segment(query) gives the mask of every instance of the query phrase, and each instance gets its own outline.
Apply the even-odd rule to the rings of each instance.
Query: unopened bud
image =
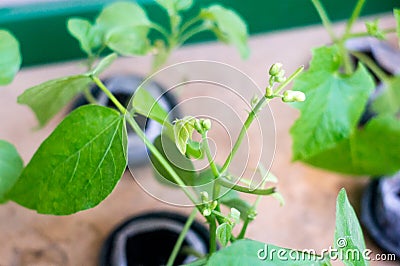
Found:
[[[208,119],[203,119],[202,121],[201,119],[201,124],[203,129],[207,131],[210,129],[211,129],[211,121]]]
[[[296,91],[288,90],[283,93],[283,98],[281,99],[285,102],[301,102],[305,101],[306,97],[304,93],[300,91]]]
[[[272,88],[271,87],[267,87],[266,92],[266,97],[268,98],[272,98],[274,93]]]
[[[199,120],[197,119],[196,119],[193,126],[194,126],[195,130],[200,133],[202,132],[202,126]]]
[[[204,209],[202,213],[203,215],[203,216],[207,217],[207,216],[211,215],[211,210],[209,208],[205,208],[207,209]]]
[[[272,76],[277,76],[280,72],[282,70],[282,66],[284,66],[280,63],[276,63],[272,65],[269,70],[269,74]]]
[[[202,191],[200,194],[202,202],[205,203],[209,201],[209,196],[207,192],[206,191]]]

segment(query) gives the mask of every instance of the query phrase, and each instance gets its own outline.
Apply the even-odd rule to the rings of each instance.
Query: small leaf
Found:
[[[16,38],[9,32],[5,30],[0,30],[0,85],[7,85],[11,82],[18,71],[20,67],[21,63],[21,58],[19,44]]]
[[[91,55],[93,49],[97,48],[101,45],[102,41],[102,33],[86,19],[76,18],[72,18],[67,21],[67,26],[69,33],[79,41],[81,49],[89,55]]]
[[[133,96],[132,103],[132,110],[131,112],[140,114],[153,120],[163,125],[169,121],[168,114],[165,110],[153,97],[147,90],[140,86],[135,92]]]
[[[118,55],[114,53],[111,54],[103,58],[96,66],[93,70],[92,69],[91,75],[96,76],[98,76],[114,62],[114,60],[118,58]]]
[[[56,114],[76,95],[87,88],[91,82],[91,79],[85,75],[77,75],[51,80],[28,89],[18,97],[18,103],[21,104],[28,105],[35,113],[40,125],[43,126]]]
[[[104,8],[96,19],[96,23],[103,29],[107,32],[114,29],[118,27],[143,26],[147,25],[148,26],[151,24],[144,10],[137,4],[132,2],[123,1],[121,2],[117,2],[109,5]]]
[[[218,239],[222,246],[226,246],[229,242],[230,239],[232,235],[232,225],[231,225],[228,223],[223,223],[217,227],[216,232],[217,239]]]
[[[193,0],[156,0],[156,2],[166,10],[170,14],[174,14],[180,11],[185,11],[192,7],[193,3]]]
[[[185,155],[188,142],[192,137],[193,132],[194,130],[194,126],[195,118],[191,117],[192,116],[187,116],[182,119],[176,120],[174,124],[174,133],[176,145],[179,150],[183,155],[184,153]]]
[[[256,266],[324,266],[331,265],[329,261],[325,258],[308,253],[303,252],[280,247],[269,244],[265,244],[257,241],[246,239],[236,241],[229,246],[220,250],[215,253],[213,253],[205,265],[212,266],[218,266],[222,265],[237,266],[247,265]]]
[[[112,30],[110,30],[106,36],[106,43],[109,48],[114,51],[120,54],[125,56],[129,56],[144,55],[148,53],[150,49],[150,44],[147,38],[148,30],[148,26],[129,26],[125,27],[118,27]]]
[[[207,8],[206,8],[201,11],[201,17],[214,23],[216,28],[217,35],[222,41],[227,42],[236,46],[240,53],[243,58],[247,58],[249,56],[248,37],[248,33],[247,26],[240,16],[232,10],[225,8],[219,5],[213,5]]]
[[[231,212],[230,212],[229,216],[232,220],[232,221],[234,224],[238,224],[240,221],[241,214],[239,210],[235,208],[231,208]]]
[[[178,175],[182,179],[186,185],[192,185],[197,175],[193,164],[190,159],[186,158],[177,148],[175,144],[169,137],[161,135],[157,137],[154,141],[154,145],[161,154],[170,164],[170,165]],[[175,181],[162,164],[151,154],[150,157],[155,174],[158,180],[165,183],[165,179],[175,184]]]
[[[385,83],[385,86],[383,91],[374,101],[372,105],[373,110],[378,113],[381,114],[395,114],[399,112],[400,108],[400,76],[395,76],[397,77],[390,78],[388,82]]]
[[[337,47],[323,47],[314,50],[312,59],[309,70],[303,73],[296,79],[293,89],[304,92],[308,99],[303,103],[297,103],[296,107],[300,108],[301,116],[296,121],[290,130],[293,140],[293,159],[305,161],[309,158],[329,149],[346,139],[354,132],[358,125],[359,119],[364,111],[370,94],[373,90],[375,86],[369,73],[361,64],[353,75],[344,75],[339,72],[341,64],[339,53]]]
[[[97,205],[110,194],[126,169],[127,159],[126,150],[127,146],[125,122],[124,117],[114,110],[110,108],[94,105],[86,105],[75,110],[66,117],[46,140],[42,143],[10,192],[7,196],[12,200],[25,207],[44,214],[66,215],[91,208]]]
[[[186,153],[187,156],[196,159],[203,159],[204,157],[204,153],[202,150],[201,145],[199,142],[191,140],[189,140],[187,144]]]
[[[20,156],[17,151],[13,145],[3,140],[0,140],[0,203],[6,201],[7,199],[5,195],[13,186],[18,179],[23,169],[23,162]]]
[[[366,249],[365,243],[361,228],[356,215],[353,208],[349,202],[345,190],[341,189],[338,196],[337,200],[336,209],[336,222],[334,248],[337,249],[342,256],[338,257],[343,259],[342,260],[345,265],[353,266],[354,265],[360,266],[369,265],[369,261],[363,257],[364,250]],[[347,254],[351,254],[351,256],[346,256]]]
[[[240,218],[243,220],[247,219],[247,218],[252,210],[252,206],[247,202],[239,197],[238,193],[230,194],[232,195],[237,195],[234,197],[225,197],[225,196],[221,198],[221,204],[222,204],[228,207],[237,209],[240,213]]]

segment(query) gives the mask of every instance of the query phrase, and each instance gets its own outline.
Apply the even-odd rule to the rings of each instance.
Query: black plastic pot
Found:
[[[364,192],[361,207],[362,207],[361,220],[373,240],[385,251],[396,255],[397,259],[400,259],[400,172],[396,175],[389,178],[383,178],[372,181]]]
[[[104,79],[103,82],[106,86],[122,104],[126,107],[135,91],[143,82],[143,78],[133,75],[119,75]],[[127,127],[128,135],[128,166],[139,166],[145,164],[149,161],[147,149],[146,147],[136,134],[132,131],[130,127]],[[179,116],[176,106],[176,102],[175,98],[158,84],[151,81],[145,89],[150,93],[167,112],[170,112],[169,116],[171,121]],[[145,132],[146,136],[152,141],[161,133],[162,126],[158,123],[138,114],[135,119]],[[115,108],[114,104],[107,97],[96,85],[91,90],[93,95],[101,106],[102,105]],[[82,95],[76,102],[73,108],[75,108],[88,103]]]
[[[153,212],[131,218],[119,225],[110,235],[105,242],[102,249],[100,257],[100,266],[124,266],[141,265],[145,266],[149,265],[153,266],[166,264],[180,233],[188,217],[179,214],[168,212]],[[194,221],[185,238],[181,250],[185,247],[189,247],[200,254],[206,254],[209,248],[209,235],[208,231],[203,225],[198,222]],[[175,261],[175,265],[179,265],[195,261],[196,257],[192,255],[186,255],[180,252]]]
[[[361,221],[366,230],[374,241],[385,251],[396,255],[398,260],[400,257],[400,172],[392,177],[383,177],[372,180],[363,193],[361,208]],[[371,57],[387,74],[392,75],[400,73],[400,52],[383,41],[369,37],[365,38],[352,39],[346,44],[349,49],[364,53]],[[359,123],[362,128],[368,121],[376,115],[373,111],[371,107],[372,102],[386,89],[384,85],[375,75],[375,80],[378,85],[370,97],[365,111]]]

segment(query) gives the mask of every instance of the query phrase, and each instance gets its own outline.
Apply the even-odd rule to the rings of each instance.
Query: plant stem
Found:
[[[347,39],[347,37],[351,32],[352,27],[354,23],[358,18],[365,3],[365,0],[358,0],[356,5],[353,11],[351,16],[346,25],[345,33],[344,34],[343,39]]]
[[[207,25],[203,24],[200,25],[188,31],[183,35],[181,37],[179,41],[179,44],[183,44],[184,43],[190,38],[195,35],[204,31],[208,30],[210,28]]]
[[[323,24],[331,38],[334,42],[336,41],[336,37],[334,32],[333,29],[332,24],[324,8],[320,2],[319,0],[312,0],[312,2],[318,13],[320,17]]]
[[[162,34],[167,40],[169,39],[170,35],[165,28],[160,25],[156,23],[151,23],[150,27]]]
[[[370,57],[360,52],[358,52],[352,51],[351,54],[355,56],[358,60],[364,64],[382,81],[387,83],[390,79],[390,78]]]
[[[197,213],[197,210],[198,209],[194,208],[187,220],[174,246],[172,253],[171,253],[167,263],[167,266],[172,266],[178,254],[183,242],[185,237],[193,222]]]
[[[342,56],[343,61],[344,71],[347,75],[349,75],[354,72],[353,67],[349,53],[346,47],[345,46],[345,42],[346,41],[342,40],[337,43],[339,50],[339,51]]]
[[[355,33],[351,33],[347,35],[347,38],[354,38],[361,37],[365,37],[372,36],[367,32],[357,32]],[[387,28],[389,29],[384,29],[380,31],[384,34],[396,33],[396,28]]]
[[[237,235],[237,239],[243,239],[245,235],[247,228],[250,222],[250,219],[246,218],[248,219],[245,219],[241,230],[238,236]]]
[[[207,137],[207,133],[205,132],[201,134],[202,136],[202,142],[204,146],[203,147],[210,165],[211,171],[212,169],[213,174],[216,178],[219,177],[219,172],[217,167],[212,157],[212,156],[209,145]]]
[[[219,178],[217,181],[219,184],[227,188],[235,190],[240,192],[252,194],[257,195],[270,195],[274,193],[275,193],[275,187],[273,187],[265,189],[252,189],[235,184],[229,181],[224,178]]]
[[[214,215],[212,214],[208,217],[210,217],[209,221],[210,225],[209,227],[210,233],[210,241],[209,243],[210,247],[209,251],[209,255],[213,254],[216,250],[216,220]]]
[[[265,96],[261,98],[250,112],[244,124],[243,125],[238,137],[235,143],[224,164],[220,171],[222,174],[226,172],[234,156],[239,148],[244,137],[248,129],[255,118],[257,114],[264,105],[265,103],[270,101],[272,99],[267,99]],[[293,80],[303,71],[304,67],[305,66],[301,66],[291,75],[283,82],[279,85],[274,93],[278,94]]]
[[[95,98],[92,94],[89,88],[87,88],[83,91],[84,93],[84,95],[87,101],[92,104],[98,104],[97,100]]]
[[[201,21],[201,17],[199,15],[197,16],[193,18],[192,18],[183,24],[181,28],[179,34],[180,32],[180,35],[184,33],[188,28],[200,21]]]
[[[121,113],[125,115],[127,113],[127,109],[122,105],[108,89],[99,78],[95,76],[91,76],[92,79],[95,83],[107,96],[114,104]]]

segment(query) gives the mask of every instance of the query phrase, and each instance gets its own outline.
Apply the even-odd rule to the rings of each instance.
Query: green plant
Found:
[[[162,33],[167,41],[156,42],[155,46],[163,42],[166,48],[161,49],[162,57],[186,39],[197,32],[212,29],[221,39],[237,45],[243,54],[247,54],[246,37],[246,28],[240,18],[231,11],[216,5],[202,10],[198,18],[181,25],[179,11],[191,7],[191,1],[158,1],[168,12],[171,19],[171,32],[167,31],[148,21],[143,11],[135,4],[124,2],[109,6],[100,15],[94,25],[82,19],[71,19],[68,24],[69,30],[80,42],[82,48],[88,55],[88,71],[83,74],[52,80],[28,89],[18,99],[19,103],[26,104],[34,111],[41,125],[45,124],[68,102],[78,93],[84,92],[94,103],[78,108],[67,116],[41,145],[25,168],[14,147],[0,141],[0,168],[2,175],[0,181],[0,201],[10,200],[43,214],[66,215],[94,207],[109,195],[125,170],[127,164],[126,151],[126,126],[130,126],[146,145],[151,153],[154,166],[163,177],[179,185],[195,206],[172,252],[168,265],[172,265],[188,228],[198,212],[203,215],[210,228],[210,253],[193,264],[219,265],[223,264],[236,265],[278,265],[330,265],[328,254],[319,255],[279,248],[269,244],[268,248],[284,250],[286,255],[256,257],[268,247],[258,242],[244,239],[248,225],[255,218],[257,206],[262,196],[278,195],[274,187],[265,187],[266,183],[275,181],[274,177],[259,164],[259,170],[264,180],[261,188],[250,188],[245,178],[240,179],[241,184],[232,182],[229,177],[228,169],[248,129],[260,110],[272,99],[280,98],[285,102],[300,102],[305,100],[304,93],[283,89],[302,72],[302,66],[286,79],[281,64],[274,64],[269,70],[270,78],[263,97],[254,99],[251,110],[231,151],[222,166],[217,166],[210,155],[207,134],[212,126],[209,120],[188,116],[170,123],[166,112],[145,89],[139,88],[133,97],[131,106],[123,106],[102,82],[99,76],[119,55],[113,52],[95,65],[95,61],[106,47],[122,55],[144,54],[152,46],[146,41],[149,29],[153,28]],[[337,247],[339,254],[348,249],[361,255],[365,248],[361,230],[354,212],[343,189],[338,195],[335,243],[344,237],[349,244]],[[172,145],[161,146],[161,137],[151,143],[134,118],[135,114],[143,115],[164,125],[165,142]],[[167,147],[169,152],[173,152],[183,160],[193,157],[208,160],[209,168],[198,173],[193,171],[182,171],[169,162],[163,147]],[[92,83],[96,84],[116,106],[116,110],[95,104],[87,87]],[[367,265],[366,257],[361,256],[356,260],[341,256],[347,265]],[[257,200],[251,204],[241,199],[238,192],[258,195]],[[214,181],[208,189],[193,192],[186,187],[208,183]],[[4,68],[15,73],[15,64],[7,63]],[[127,10],[136,14],[135,21],[124,15]],[[233,227],[242,225],[239,235],[232,234]],[[192,134],[199,134],[203,142],[194,142]],[[220,209],[223,204],[231,209],[227,214]],[[217,252],[217,241],[223,246],[231,245]],[[291,252],[301,257],[291,257]],[[18,46],[13,43],[14,52]],[[14,38],[8,38],[11,44]]]
[[[368,55],[348,49],[345,44],[348,39],[364,36],[372,36],[379,39],[384,39],[387,34],[396,32],[396,28],[384,29],[379,28],[378,20],[366,23],[366,32],[352,32],[352,26],[359,16],[365,0],[358,1],[342,35],[336,35],[327,14],[319,0],[312,0],[332,40],[333,44],[314,49],[309,69],[302,74],[296,81],[293,89],[305,92],[308,101],[293,105],[300,110],[301,114],[291,129],[291,133],[293,140],[293,160],[299,160],[308,164],[333,171],[354,175],[362,175],[379,176],[392,174],[400,169],[399,145],[400,129],[399,113],[400,109],[400,75],[388,76]],[[376,87],[373,76],[374,74],[385,87],[384,91],[375,98],[370,98]],[[360,125],[360,121],[363,114],[371,111],[376,114],[364,125]],[[400,34],[400,21],[399,10],[394,9],[394,14],[397,21],[397,34]],[[359,61],[358,65],[354,67],[351,56]],[[368,100],[372,100],[371,107],[367,106]]]

